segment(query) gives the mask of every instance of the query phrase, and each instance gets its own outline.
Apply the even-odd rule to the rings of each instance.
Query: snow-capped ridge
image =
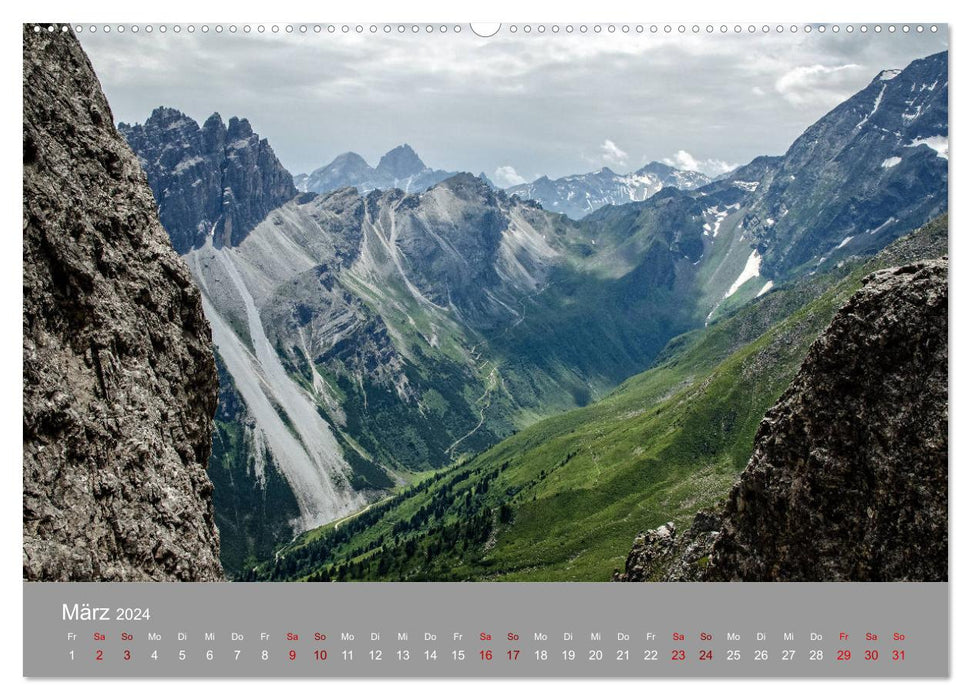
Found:
[[[608,167],[603,167],[598,171],[568,175],[554,180],[544,175],[531,182],[505,188],[508,194],[537,201],[546,209],[564,214],[574,219],[579,219],[605,206],[644,201],[666,187],[672,187],[683,190],[695,189],[711,183],[711,179],[701,173],[679,170],[666,164],[654,161],[635,171],[620,175]]]

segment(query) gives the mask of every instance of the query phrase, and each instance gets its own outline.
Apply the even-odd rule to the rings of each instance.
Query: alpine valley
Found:
[[[673,521],[684,527],[696,511],[723,502],[750,457],[758,423],[794,378],[811,345],[872,270],[947,253],[948,63],[943,52],[883,73],[807,129],[782,156],[762,156],[716,180],[654,162],[627,176],[609,170],[499,189],[482,176],[431,169],[405,144],[384,155],[376,167],[350,152],[308,175],[292,177],[246,119],[211,116],[202,126],[175,109],[159,107],[142,125],[118,125],[147,174],[163,225],[200,289],[215,348],[220,390],[209,470],[225,571],[234,578],[604,580],[621,567],[636,533]]]

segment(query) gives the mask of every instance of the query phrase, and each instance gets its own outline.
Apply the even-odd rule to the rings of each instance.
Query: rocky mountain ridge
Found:
[[[944,52],[914,61],[903,69],[882,71],[863,89],[820,119],[795,141],[766,177],[752,176],[754,201],[748,205],[749,229],[757,238],[768,275],[824,262],[838,252],[878,249],[902,233],[917,227],[945,210],[946,198],[938,183],[948,180],[948,53]],[[809,238],[800,232],[809,226],[820,233]],[[749,179],[745,173],[735,174],[734,181]]]
[[[808,128],[782,156],[760,157],[710,184],[691,191],[667,190],[643,202],[620,207],[604,206],[586,218],[585,223],[607,229],[667,230],[684,238],[703,284],[698,302],[710,322],[785,281],[822,272],[848,258],[877,252],[901,235],[946,212],[948,172],[947,147],[948,64],[947,51],[914,61],[902,70],[882,71],[868,85]],[[618,267],[650,243],[632,235],[615,257]]]
[[[226,125],[218,113],[211,115],[201,127],[192,119],[174,108],[158,107],[143,124],[119,124],[119,129],[138,156],[159,204],[159,216],[177,252],[183,254],[201,245],[211,236],[219,245],[236,245],[272,210],[292,198],[297,192],[290,175],[277,159],[269,143],[254,132],[248,120],[232,117]]]

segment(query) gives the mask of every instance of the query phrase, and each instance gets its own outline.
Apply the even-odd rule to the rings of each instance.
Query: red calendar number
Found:
[[[673,650],[672,649],[671,658],[672,661],[684,661],[686,658],[686,653],[684,649],[677,649]]]
[[[103,661],[103,650],[98,649],[97,651],[96,649],[96,661],[100,661],[99,662]]]
[[[712,650],[699,650],[699,661],[711,661],[713,658],[713,654]]]
[[[849,661],[852,655],[850,650],[846,649],[842,649],[837,651],[837,661]]]
[[[289,660],[293,662],[296,658],[296,651],[291,649],[289,652]]]

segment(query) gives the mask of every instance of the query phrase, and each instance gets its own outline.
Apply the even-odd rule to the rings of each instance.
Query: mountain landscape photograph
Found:
[[[491,39],[454,25],[380,25],[331,33],[326,25],[157,27],[153,32],[59,24],[24,26],[24,580],[59,581],[946,581],[948,577],[948,28],[923,26],[882,34],[755,28],[746,33],[657,35],[634,25],[504,28]]]

